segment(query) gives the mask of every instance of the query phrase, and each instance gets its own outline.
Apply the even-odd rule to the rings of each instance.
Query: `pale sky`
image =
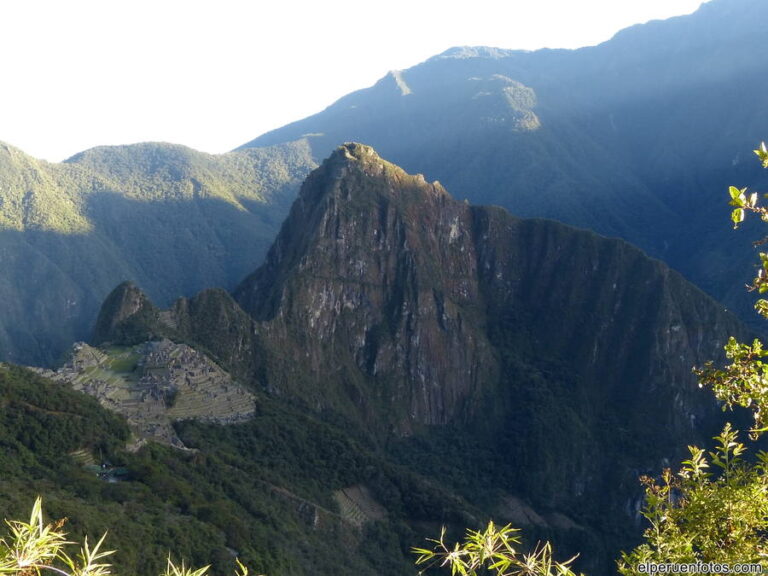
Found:
[[[265,132],[318,112],[349,92],[372,85],[390,70],[408,68],[453,46],[480,45],[514,49],[571,48],[599,44],[629,25],[694,12],[703,0],[400,0],[348,2],[309,0],[0,0],[0,139],[36,157],[57,162],[92,146],[157,141],[178,143],[211,153],[225,152]]]

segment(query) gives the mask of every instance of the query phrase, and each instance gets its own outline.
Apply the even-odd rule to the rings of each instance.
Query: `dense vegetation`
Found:
[[[235,555],[253,571],[274,574],[388,574],[409,572],[408,548],[439,522],[460,527],[479,512],[438,484],[435,474],[429,481],[335,428],[273,400],[264,400],[253,423],[226,427],[185,422],[177,430],[191,451],[187,452],[151,444],[132,454],[121,449],[129,433],[120,419],[99,407],[92,399],[47,381],[22,368],[5,365],[0,370],[0,387],[4,399],[0,443],[3,447],[0,515],[10,518],[24,518],[36,494],[45,494],[45,510],[52,519],[66,518],[65,529],[76,540],[109,532],[104,548],[118,549],[109,559],[119,573],[150,575],[162,573],[168,552],[194,566],[211,564],[214,574],[231,573]],[[363,482],[387,509],[387,517],[356,528],[340,515],[332,492]],[[101,464],[123,470],[116,482],[98,476]]]
[[[211,564],[215,574],[231,573],[235,554],[253,571],[274,574],[350,574],[405,573],[409,567],[408,546],[424,537],[418,521],[464,524],[472,507],[435,482],[394,463],[378,451],[353,439],[349,434],[274,399],[263,399],[253,422],[225,427],[184,422],[177,429],[190,451],[151,444],[132,454],[123,449],[129,430],[119,418],[99,407],[93,399],[52,383],[24,369],[5,365],[0,370],[1,410],[0,453],[0,515],[7,518],[25,518],[36,495],[45,494],[45,510],[52,519],[67,518],[66,528],[73,539],[109,533],[106,547],[119,550],[110,559],[120,573],[147,576],[161,573],[169,551],[193,565]],[[333,492],[365,482],[375,499],[386,506],[387,516],[357,525],[342,515]],[[119,469],[115,482],[97,474]]]
[[[277,231],[301,178],[313,165],[306,148],[299,144],[213,156],[178,146],[159,144],[145,144],[130,146],[97,148],[82,153],[59,165],[36,160],[7,145],[0,146],[0,242],[3,247],[3,273],[0,282],[0,359],[35,365],[55,363],[75,340],[89,340],[99,306],[106,295],[120,282],[128,279],[141,284],[157,301],[166,304],[176,298],[215,285],[231,288],[259,263]]]

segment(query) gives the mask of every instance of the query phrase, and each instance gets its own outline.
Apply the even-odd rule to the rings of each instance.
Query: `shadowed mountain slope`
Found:
[[[27,363],[53,363],[75,340],[88,339],[100,304],[117,282],[127,279],[139,282],[158,303],[166,304],[178,297],[214,285],[233,287],[246,273],[260,263],[299,185],[296,177],[313,167],[305,146],[291,145],[212,157],[177,145],[143,144],[133,146],[97,148],[77,155],[61,165],[38,161],[7,145],[0,146],[0,241],[3,270],[0,285],[0,358]]]

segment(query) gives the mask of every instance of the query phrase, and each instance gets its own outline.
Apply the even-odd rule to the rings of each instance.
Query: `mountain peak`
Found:
[[[347,142],[337,148],[324,163],[325,168],[330,168],[331,180],[347,180],[350,176],[348,169],[360,171],[366,176],[390,181],[394,186],[389,187],[385,192],[389,194],[396,194],[405,189],[416,189],[424,192],[441,195],[448,194],[439,182],[435,181],[431,183],[427,182],[423,174],[410,174],[398,166],[380,157],[373,147],[355,142]],[[317,170],[318,174],[328,174],[327,170]],[[359,188],[356,192],[360,192]]]
[[[348,160],[363,162],[372,162],[381,163],[383,161],[372,147],[356,142],[347,142],[337,148],[331,156],[330,160],[341,158]]]
[[[132,344],[151,339],[152,335],[153,318],[158,312],[148,297],[140,288],[130,281],[124,281],[113,290],[107,297],[101,308],[94,331],[93,339],[95,343],[100,344],[114,340],[118,340]]]
[[[406,174],[401,168],[381,158],[373,147],[363,144],[355,142],[346,142],[335,150],[326,161],[331,165],[338,165],[355,166],[369,173],[372,170],[379,173],[385,170],[389,172],[394,172]]]

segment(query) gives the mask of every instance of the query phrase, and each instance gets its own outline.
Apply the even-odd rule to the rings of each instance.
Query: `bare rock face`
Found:
[[[273,392],[299,397],[319,409],[357,411],[381,417],[402,434],[416,426],[475,420],[510,389],[516,389],[526,377],[515,372],[525,366],[557,361],[568,379],[579,384],[585,405],[610,397],[638,424],[650,415],[676,430],[691,430],[713,410],[708,398],[698,398],[690,367],[717,355],[727,336],[740,330],[737,320],[671,270],[628,244],[548,221],[520,220],[497,208],[472,207],[452,199],[439,183],[429,183],[379,158],[371,147],[347,143],[308,178],[264,265],[239,286],[234,297],[254,319],[272,360],[266,383]],[[669,402],[670,408],[659,414],[657,402]]]
[[[336,412],[371,427],[407,435],[424,426],[515,420],[518,424],[531,416],[523,397],[540,407],[531,379],[554,380],[581,423],[597,418],[594,406],[607,401],[629,429],[640,428],[649,417],[675,435],[689,436],[714,412],[709,397],[698,393],[690,368],[718,355],[728,335],[743,333],[735,318],[669,268],[626,243],[548,221],[518,219],[497,208],[475,207],[453,200],[438,182],[429,183],[420,175],[411,175],[380,158],[371,147],[346,143],[308,177],[264,264],[240,284],[232,298],[221,290],[208,290],[161,313],[132,285],[121,285],[104,304],[97,329],[97,341],[131,338],[146,333],[198,342],[241,380],[257,383],[272,393],[293,398],[318,411]],[[595,430],[584,436],[596,447],[601,432]]]
[[[406,433],[411,424],[444,424],[467,409],[467,403],[481,382],[494,378],[496,363],[483,329],[485,321],[477,307],[480,295],[476,267],[477,257],[472,236],[472,213],[468,206],[454,202],[438,183],[427,183],[422,176],[412,176],[379,158],[371,148],[352,143],[339,149],[306,183],[265,264],[261,269],[243,282],[234,295],[241,305],[259,321],[266,341],[281,350],[289,350],[284,374],[271,379],[270,386],[287,393],[309,394],[318,405],[339,401],[344,396],[366,411],[383,408],[397,428]],[[296,370],[306,370],[305,376],[297,378]],[[297,382],[305,391],[294,389]]]

